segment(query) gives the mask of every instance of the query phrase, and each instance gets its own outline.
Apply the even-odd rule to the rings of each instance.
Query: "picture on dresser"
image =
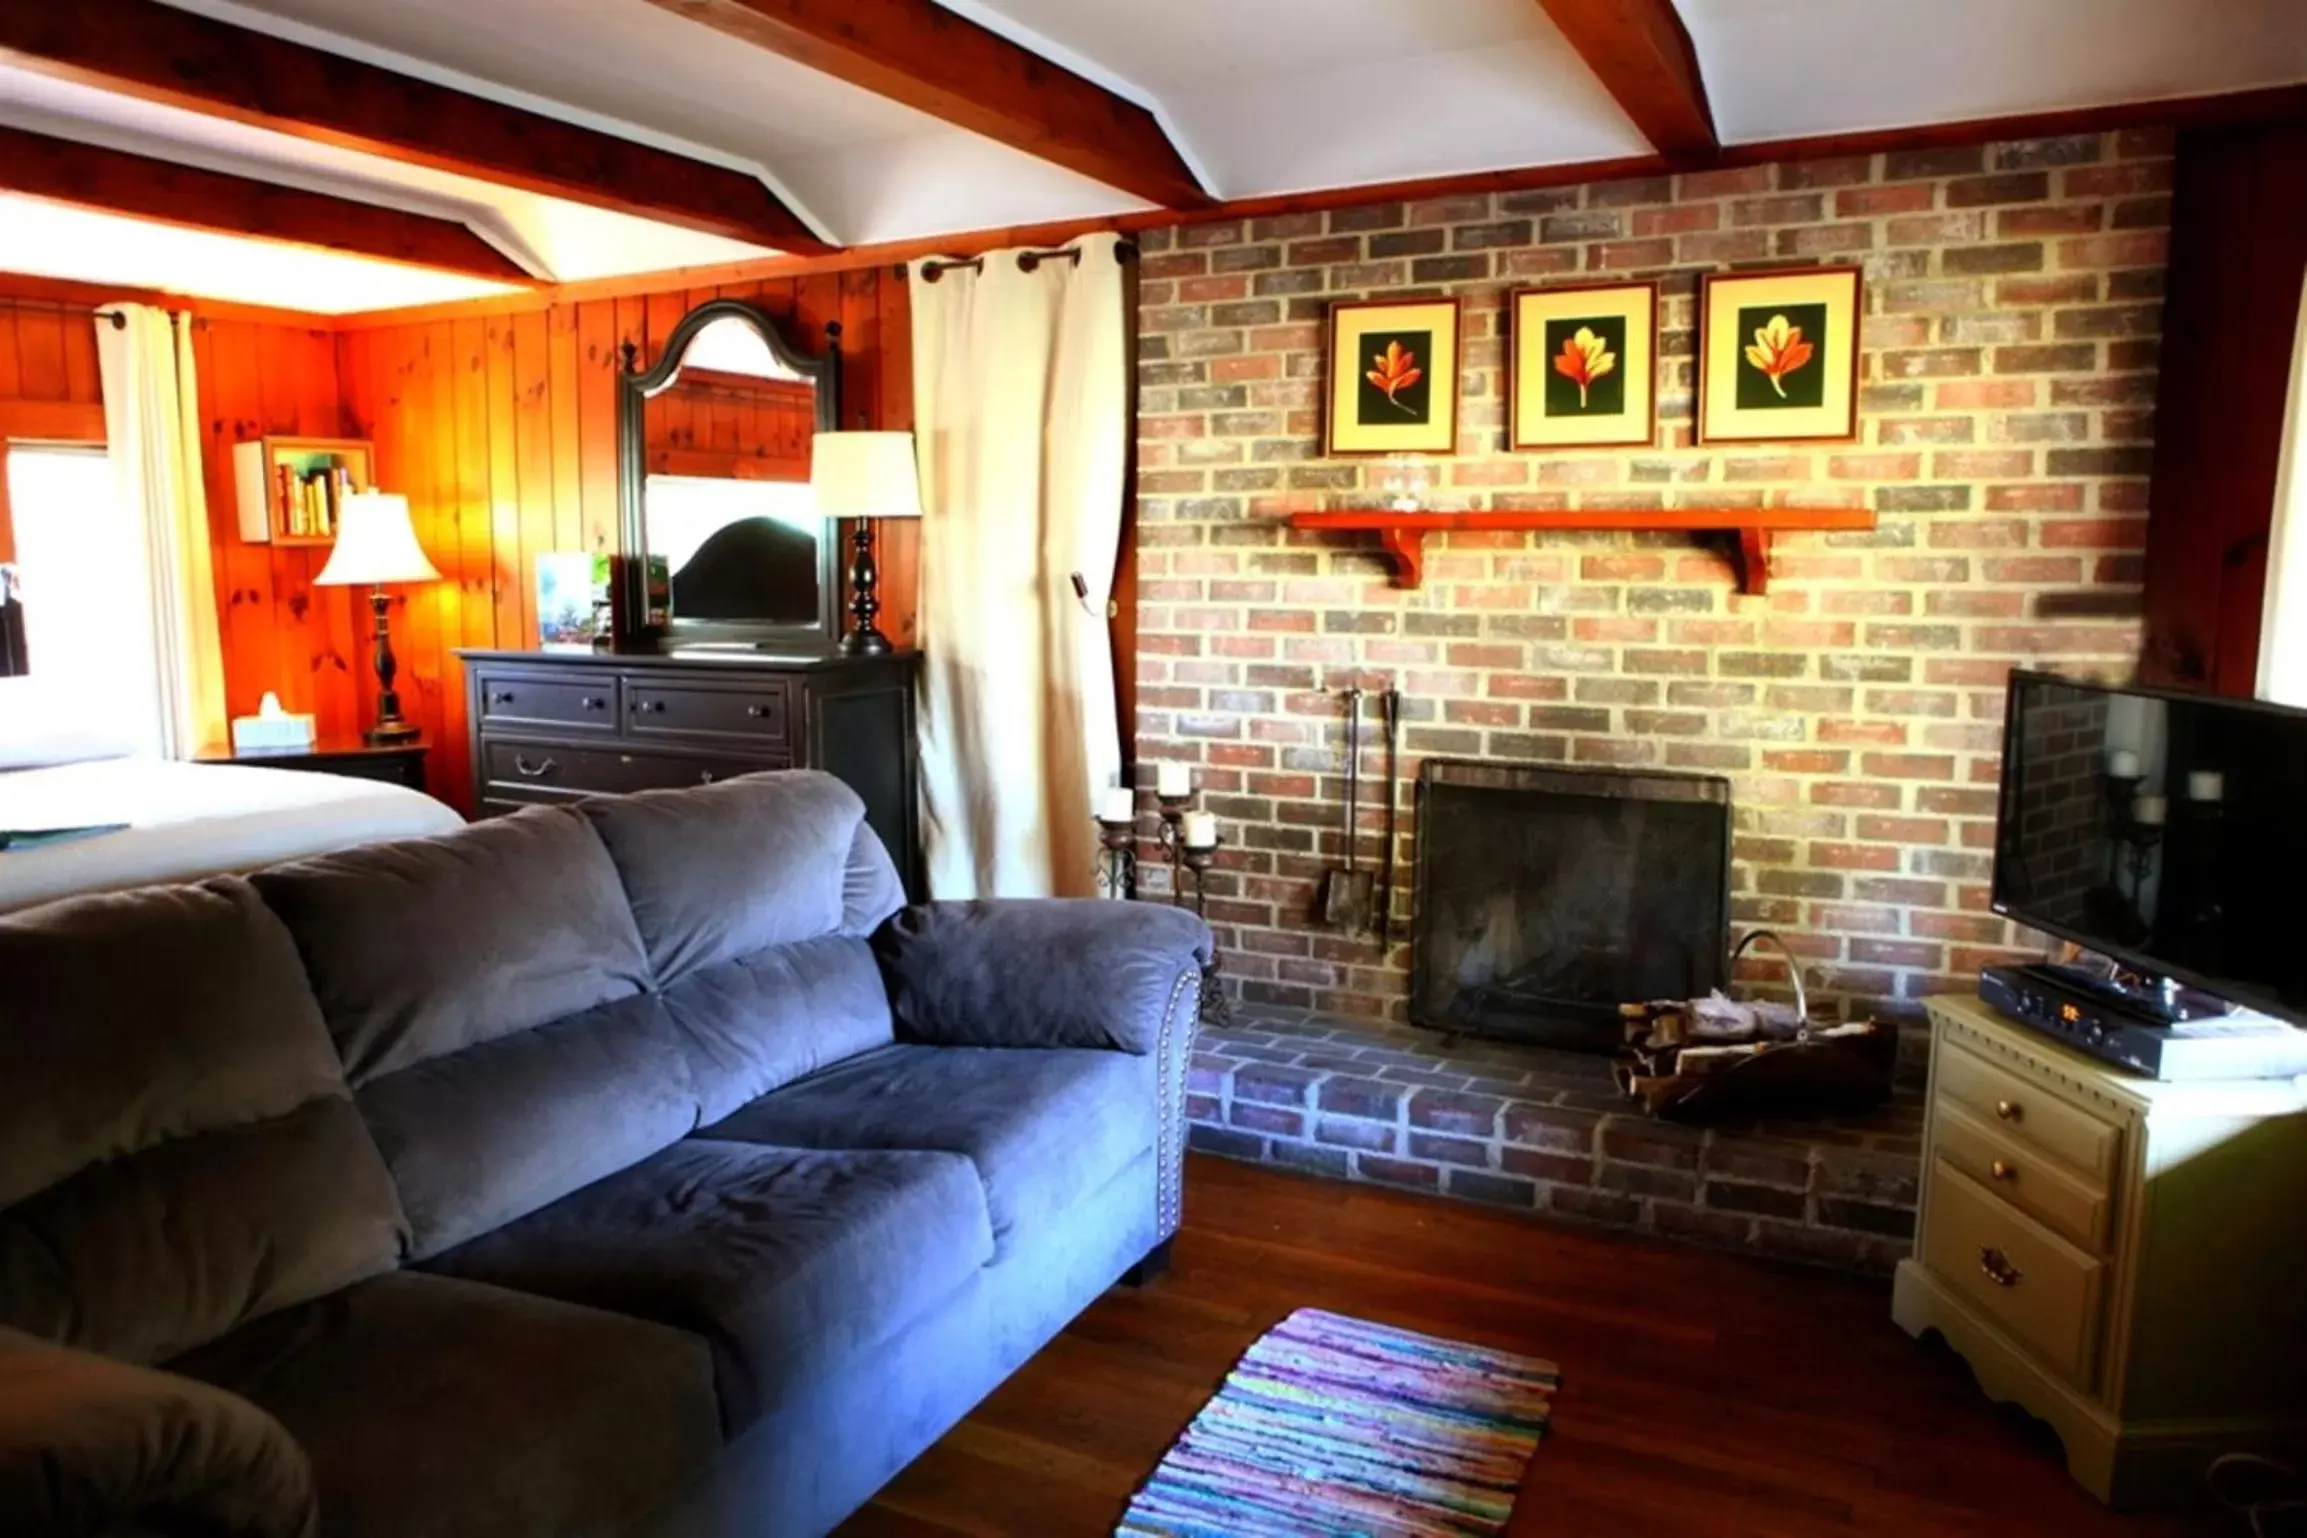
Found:
[[[547,552],[536,556],[537,611],[539,644],[547,650],[591,650],[607,630],[607,560],[584,552]]]
[[[1511,296],[1512,342],[1510,448],[1516,451],[1550,448],[1647,446],[1655,440],[1655,374],[1658,285],[1646,282],[1519,290]]]
[[[1698,442],[1719,443],[1854,439],[1857,435],[1859,331],[1863,300],[1861,272],[1857,267],[1829,267],[1755,274],[1708,274],[1701,282]]]

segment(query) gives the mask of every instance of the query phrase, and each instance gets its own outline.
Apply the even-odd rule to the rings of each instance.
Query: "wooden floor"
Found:
[[[845,1538],[1061,1538],[1108,1533],[1130,1495],[1245,1347],[1292,1308],[1310,1305],[1550,1358],[1564,1374],[1552,1425],[1518,1500],[1512,1535],[1702,1538],[1801,1535],[2146,1538],[2223,1529],[2109,1515],[2066,1478],[2049,1435],[1987,1405],[1951,1353],[1911,1341],[1888,1320],[1888,1286],[1199,1157],[1188,1167],[1187,1216],[1171,1272],[1149,1288],[1107,1295],[841,1530]]]

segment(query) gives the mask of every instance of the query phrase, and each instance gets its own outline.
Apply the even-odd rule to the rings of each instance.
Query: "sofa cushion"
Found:
[[[240,1321],[341,1287],[394,1265],[404,1219],[375,1145],[356,1114],[291,938],[245,880],[218,880],[67,900],[0,918],[0,1325],[141,1364],[217,1337]]]
[[[934,1153],[822,1153],[693,1139],[431,1262],[442,1273],[651,1319],[701,1334],[712,1346],[724,1428],[733,1433],[774,1406],[780,1386],[859,1356],[955,1292],[991,1255],[984,1199],[965,1159]]]
[[[833,934],[863,939],[904,902],[889,856],[865,821],[865,807],[854,791],[833,776],[818,771],[780,771],[743,776],[712,786],[593,799],[580,804],[613,857],[658,984],[667,987],[693,971],[783,945]]]
[[[351,1083],[357,1088],[387,1073],[635,994],[647,984],[647,965],[616,871],[585,819],[572,809],[536,807],[432,838],[373,845],[292,862],[255,874],[252,881],[294,936]]]
[[[1006,1255],[1018,1236],[1050,1222],[1155,1145],[1157,1114],[1153,1059],[1103,1050],[932,1047],[902,1044],[860,1057],[768,1095],[706,1129],[700,1136],[724,1140],[822,1149],[928,1149],[966,1155],[983,1184],[998,1255]]]
[[[622,1533],[706,1466],[719,1449],[709,1357],[701,1341],[660,1325],[443,1278],[402,1271],[263,1319],[170,1364],[172,1370],[241,1394],[284,1424],[310,1456],[329,1538],[581,1538]]]
[[[767,948],[695,970],[668,987],[661,997],[679,1031],[697,1094],[701,1122],[714,1120],[780,1086],[893,1040],[882,976],[867,942],[836,934]]]
[[[358,1093],[358,1103],[394,1177],[411,1229],[410,1258],[427,1257],[512,1220],[645,1158],[693,1130],[701,1115],[684,1039],[670,1021],[662,998],[644,993],[376,1078]]]

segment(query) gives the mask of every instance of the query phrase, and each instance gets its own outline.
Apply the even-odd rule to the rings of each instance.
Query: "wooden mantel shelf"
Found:
[[[1436,532],[1644,530],[1735,533],[1741,593],[1767,593],[1772,539],[1780,531],[1870,530],[1876,527],[1876,512],[1863,508],[1738,508],[1647,510],[1604,509],[1525,512],[1457,512],[1401,511],[1377,508],[1334,511],[1295,511],[1289,516],[1293,528],[1314,531],[1376,532],[1396,567],[1395,586],[1414,590],[1421,586],[1425,537]]]

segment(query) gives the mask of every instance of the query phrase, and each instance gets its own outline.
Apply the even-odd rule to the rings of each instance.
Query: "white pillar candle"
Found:
[[[2223,774],[2217,771],[2192,771],[2188,777],[2188,796],[2191,801],[2201,803],[2216,803],[2223,801],[2224,787]]]
[[[2134,806],[2134,821],[2143,826],[2160,826],[2166,822],[2168,807],[2167,798],[2157,795],[2142,795],[2137,797]]]
[[[1183,842],[1189,849],[1204,849],[1214,847],[1218,841],[1217,821],[1213,813],[1196,811],[1186,813],[1183,819],[1182,834]]]
[[[1157,766],[1156,790],[1161,797],[1180,798],[1191,794],[1190,772],[1189,767],[1183,763],[1163,762]]]
[[[1099,820],[1110,823],[1127,823],[1135,820],[1135,795],[1128,787],[1113,787],[1104,790],[1097,815]]]
[[[2111,777],[2121,779],[2137,779],[2140,775],[2140,762],[2138,754],[2130,749],[2117,749],[2110,751],[2107,757],[2107,771]]]

